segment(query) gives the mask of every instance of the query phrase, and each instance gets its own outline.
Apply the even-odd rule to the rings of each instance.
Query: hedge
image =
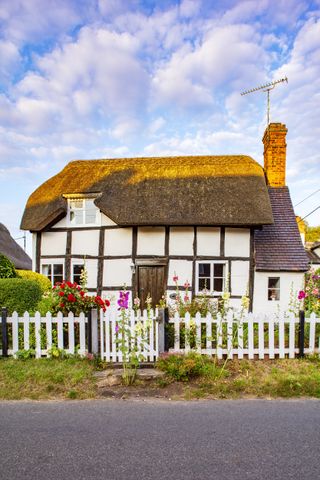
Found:
[[[11,315],[13,311],[17,311],[19,315],[23,315],[24,311],[32,312],[36,310],[36,306],[42,297],[42,291],[39,283],[33,280],[18,278],[13,278],[9,279],[0,279],[0,308],[4,307],[8,308],[9,315]]]
[[[0,253],[0,279],[5,278],[12,278],[16,277],[16,273],[14,265],[6,256]]]
[[[45,276],[39,273],[28,270],[17,270],[16,272],[18,277],[25,279],[33,280],[37,282],[40,286],[42,293],[46,292],[50,290],[51,290],[51,283],[49,279]]]

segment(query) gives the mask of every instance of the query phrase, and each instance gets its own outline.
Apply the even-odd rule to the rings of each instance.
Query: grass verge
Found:
[[[167,372],[167,379],[173,383],[178,379],[184,383],[183,394],[185,398],[189,399],[196,398],[236,398],[253,397],[260,398],[264,397],[279,398],[306,397],[320,398],[320,360],[317,356],[303,359],[261,360],[252,361],[246,360],[230,360],[223,369],[222,363],[218,364],[213,361],[193,354],[187,358],[181,362],[181,358],[176,361],[169,358],[160,363],[160,368]]]
[[[72,358],[60,360],[54,359],[37,359],[19,360],[10,358],[0,360],[0,400],[12,400],[31,399],[35,400],[46,399],[75,399],[94,398],[98,395],[93,375],[94,369],[92,362],[76,358]]]

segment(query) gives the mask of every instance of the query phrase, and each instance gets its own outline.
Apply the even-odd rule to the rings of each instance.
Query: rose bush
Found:
[[[51,310],[54,314],[60,311],[65,315],[72,311],[75,315],[79,315],[82,312],[86,312],[92,308],[101,308],[104,312],[110,304],[109,300],[104,300],[99,296],[91,296],[87,294],[86,290],[75,282],[64,281],[61,283],[57,283],[53,288],[51,293],[52,305]]]

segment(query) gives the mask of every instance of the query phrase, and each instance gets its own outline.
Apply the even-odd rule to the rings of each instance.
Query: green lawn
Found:
[[[74,358],[60,360],[54,359],[38,359],[18,360],[10,358],[6,359],[0,359],[0,399],[5,400],[32,399],[36,400],[41,399],[65,399],[70,398],[74,399],[93,398],[96,396],[96,390],[95,381],[93,376],[94,368],[93,364],[86,360]]]

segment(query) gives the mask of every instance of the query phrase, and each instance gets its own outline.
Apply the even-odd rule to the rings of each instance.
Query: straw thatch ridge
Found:
[[[0,253],[4,255],[11,260],[17,269],[28,270],[32,270],[32,262],[31,258],[27,255],[21,247],[11,236],[7,228],[0,222]]]
[[[263,168],[249,156],[194,156],[176,157],[75,161],[68,164],[61,172],[44,183],[29,197],[20,228],[39,232],[66,214],[67,210],[67,202],[63,195],[78,193],[101,193],[94,202],[102,212],[120,226],[135,225],[254,225],[269,224],[273,222],[271,207],[265,181]]]

